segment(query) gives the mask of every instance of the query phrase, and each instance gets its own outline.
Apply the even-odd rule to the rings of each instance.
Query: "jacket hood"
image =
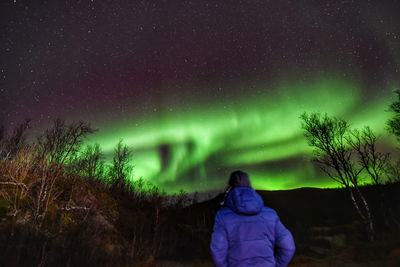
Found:
[[[258,194],[253,188],[245,187],[234,187],[228,194],[226,202],[225,202],[228,207],[236,213],[240,214],[249,215],[254,215],[259,213],[264,205],[262,198]]]
[[[231,173],[229,181],[229,185],[232,187],[251,187],[251,185],[248,174],[245,172],[239,170]]]

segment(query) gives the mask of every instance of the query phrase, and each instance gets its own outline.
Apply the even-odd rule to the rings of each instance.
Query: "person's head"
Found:
[[[231,190],[232,189],[236,187],[247,187],[252,188],[251,185],[249,177],[247,173],[240,170],[238,170],[231,173],[230,178],[228,183],[228,187],[226,188],[225,193],[223,199],[220,203],[221,206],[225,205],[225,201],[228,196],[228,195]]]
[[[249,177],[247,173],[240,170],[238,170],[231,173],[229,181],[229,186],[233,188],[236,187],[250,187],[251,189],[251,185]]]

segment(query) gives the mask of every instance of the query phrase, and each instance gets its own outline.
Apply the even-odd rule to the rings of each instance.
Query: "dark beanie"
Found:
[[[251,186],[248,174],[245,172],[238,170],[231,173],[229,181],[229,185],[233,187],[251,187]]]

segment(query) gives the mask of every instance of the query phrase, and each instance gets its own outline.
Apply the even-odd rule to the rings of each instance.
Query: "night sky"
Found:
[[[323,112],[346,119],[355,127],[369,125],[382,136],[380,147],[388,150],[397,145],[386,133],[385,122],[390,115],[386,110],[395,96],[392,91],[400,88],[400,1],[304,1],[300,0],[286,1],[199,0],[195,1],[119,1],[83,0],[79,1],[3,0],[0,5],[1,24],[0,33],[0,122],[9,129],[26,118],[33,119],[31,135],[37,135],[58,117],[71,121],[84,120],[99,130],[87,142],[98,142],[107,156],[111,157],[113,148],[120,138],[133,149],[134,179],[142,177],[170,192],[182,189],[190,192],[224,188],[231,170],[242,169],[248,172],[256,189],[276,190],[310,186],[316,187],[337,186],[310,162],[312,152],[302,134],[299,117],[302,112]]]

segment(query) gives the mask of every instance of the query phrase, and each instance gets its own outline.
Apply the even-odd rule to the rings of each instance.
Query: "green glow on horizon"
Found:
[[[99,143],[105,153],[109,155],[120,138],[133,149],[134,178],[142,177],[171,192],[183,189],[190,192],[221,188],[225,185],[231,171],[241,168],[249,173],[256,189],[275,190],[309,186],[316,187],[336,187],[337,185],[327,177],[319,178],[309,160],[303,157],[311,155],[312,149],[307,145],[300,127],[299,115],[305,112],[323,112],[350,120],[356,127],[368,125],[380,134],[384,133],[385,111],[390,100],[388,92],[379,99],[363,105],[360,85],[356,82],[338,78],[321,79],[305,82],[286,82],[272,88],[267,85],[261,85],[257,88],[249,90],[249,95],[229,102],[212,101],[196,103],[189,109],[182,111],[156,113],[151,115],[147,114],[144,121],[138,116],[133,115],[130,123],[116,123],[100,130],[90,141]],[[283,164],[282,161],[302,157],[302,168],[295,169],[291,166],[282,166],[281,172],[274,172],[258,166],[273,164]],[[166,156],[162,159],[160,152],[163,148]],[[251,94],[258,89],[260,94]]]
[[[339,187],[337,183],[330,179],[307,179],[308,177],[312,177],[316,174],[314,170],[310,164],[301,168],[297,168],[283,172],[268,172],[250,171],[249,174],[251,176],[252,186],[257,189],[276,190],[286,190],[298,188],[300,183],[302,188],[303,187],[333,188]]]

